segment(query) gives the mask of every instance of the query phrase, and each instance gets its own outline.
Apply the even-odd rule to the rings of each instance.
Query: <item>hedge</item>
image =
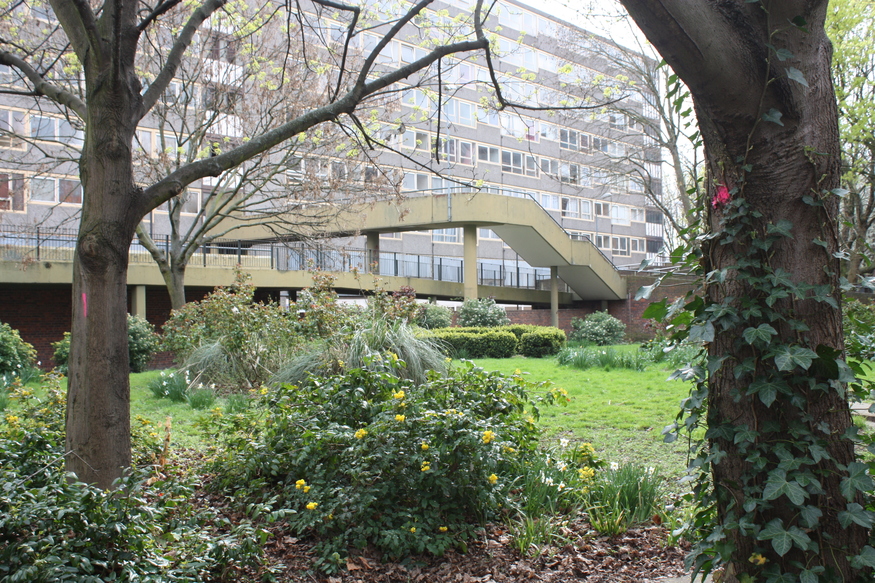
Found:
[[[560,350],[565,341],[565,333],[558,328],[529,325],[512,325],[499,327],[455,327],[429,331],[427,335],[438,339],[446,346],[448,354],[452,356],[470,358],[508,358],[516,354],[532,357],[540,357],[555,354]]]

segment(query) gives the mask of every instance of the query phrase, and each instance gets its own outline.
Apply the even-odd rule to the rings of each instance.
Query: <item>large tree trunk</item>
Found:
[[[716,334],[708,349],[713,363],[725,357],[707,381],[707,416],[710,462],[719,521],[723,531],[723,559],[728,561],[725,581],[734,583],[746,575],[766,579],[765,570],[776,568],[797,580],[803,569],[821,566],[827,570],[819,581],[854,581],[863,574],[847,560],[867,545],[868,531],[855,523],[843,529],[837,516],[852,503],[864,503],[859,490],[847,501],[840,487],[854,458],[853,443],[845,433],[852,424],[847,398],[829,366],[797,366],[788,370],[778,365],[775,350],[843,350],[837,233],[838,199],[829,192],[839,186],[840,171],[837,112],[830,74],[830,45],[822,29],[827,1],[745,2],[741,0],[664,1],[622,0],[659,52],[691,89],[702,129],[709,171],[710,226],[715,236],[704,248],[703,264],[709,276],[705,303],[724,317],[699,316],[715,326]],[[804,485],[804,503],[824,512],[814,527],[802,523],[799,506],[785,494],[772,497],[763,486],[786,468],[789,483],[808,470],[819,480],[823,490]],[[765,530],[770,522],[805,534],[818,545],[804,550],[795,546],[779,554]],[[759,342],[744,333],[761,325],[772,326],[776,333]],[[781,384],[772,401],[758,383],[764,379]],[[778,236],[770,246],[756,247],[773,235],[775,227],[789,229],[790,236]],[[798,16],[804,17],[809,33],[787,24]],[[794,79],[787,66],[801,70],[809,87]],[[822,447],[829,457],[811,456],[812,446]],[[774,50],[786,50],[794,56],[785,63]],[[752,528],[739,528],[739,520],[749,521]],[[802,462],[795,468],[786,459]]]
[[[140,85],[135,76],[117,73],[122,82],[113,82],[108,71],[88,71],[90,89],[87,128],[80,167],[84,197],[74,265],[72,328],[67,410],[66,467],[83,481],[108,489],[130,464],[130,397],[127,322],[127,276],[129,249],[136,227],[144,213],[141,190],[134,184],[130,144],[136,127]]]

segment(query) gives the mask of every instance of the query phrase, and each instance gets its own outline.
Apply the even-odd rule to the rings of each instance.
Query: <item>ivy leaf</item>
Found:
[[[688,339],[694,342],[713,342],[715,335],[715,329],[713,323],[709,322],[703,325],[695,325],[690,328]]]
[[[793,238],[791,232],[793,225],[791,221],[785,219],[781,219],[775,224],[769,224],[766,231],[770,234],[774,234],[776,233],[784,236],[788,238]]]
[[[814,528],[818,525],[819,521],[823,514],[823,513],[818,507],[807,505],[800,511],[800,516],[803,525],[809,528]]]
[[[761,378],[757,378],[750,386],[747,391],[747,394],[757,394],[762,402],[766,407],[770,407],[775,400],[779,392],[786,392],[786,382],[779,380],[768,380]]]
[[[840,198],[843,198],[849,194],[851,192],[847,189],[841,188],[837,188],[830,191],[831,193],[832,194]]]
[[[667,299],[660,300],[662,301],[652,303],[646,308],[642,314],[643,318],[648,319],[663,320],[666,316],[668,314]],[[638,294],[641,294],[644,289],[652,286],[645,286],[638,290]],[[636,295],[636,300],[640,298]],[[646,292],[649,296],[650,291]]]
[[[817,353],[809,349],[797,346],[781,346],[776,353],[775,358],[775,362],[779,371],[793,371],[797,366],[805,370],[809,368],[814,359],[818,357]]]
[[[763,490],[763,500],[773,500],[785,494],[794,504],[801,506],[807,496],[805,490],[795,481],[787,481],[785,470],[773,470],[769,475],[765,486]]]
[[[867,475],[867,465],[858,462],[854,462],[848,465],[848,476],[842,479],[840,486],[841,491],[848,501],[852,500],[856,490],[865,491],[871,490],[873,486],[871,477]]]
[[[762,119],[765,121],[775,123],[780,126],[784,126],[783,122],[781,121],[782,113],[773,107],[772,109],[762,115]]]
[[[854,568],[859,569],[864,567],[875,568],[875,549],[868,545],[865,545],[860,554],[852,557],[851,563]]]
[[[789,67],[787,70],[787,74],[788,78],[797,82],[806,87],[810,87],[802,72],[794,67]]]
[[[827,450],[819,444],[814,444],[809,447],[809,451],[815,463],[818,463],[822,460],[826,459],[830,459],[831,457]]]
[[[776,51],[776,57],[781,61],[785,61],[794,57],[794,54],[786,48],[781,48]]]
[[[774,519],[767,524],[766,528],[762,530],[758,536],[758,540],[771,540],[774,549],[778,555],[782,557],[792,548],[793,540],[789,532],[785,530],[781,519]]]
[[[809,32],[807,27],[808,23],[804,17],[799,14],[789,21],[796,27],[805,32]]]
[[[761,324],[755,328],[751,327],[744,330],[743,337],[748,344],[753,345],[758,341],[764,344],[768,344],[772,338],[770,337],[778,334],[775,328],[768,324]]]
[[[810,570],[803,570],[800,574],[800,583],[819,583],[820,580],[817,574]]]
[[[846,510],[839,512],[837,517],[843,528],[846,528],[853,522],[866,528],[871,528],[875,524],[871,512],[867,511],[858,503],[851,503],[846,506]]]

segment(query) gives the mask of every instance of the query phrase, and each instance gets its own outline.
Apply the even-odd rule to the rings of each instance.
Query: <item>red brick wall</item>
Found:
[[[37,360],[42,363],[42,368],[47,369],[54,365],[52,358],[54,351],[50,344],[62,339],[64,332],[69,331],[71,326],[72,296],[71,286],[1,286],[0,291],[0,320],[18,330],[24,340],[32,344],[37,349]]]

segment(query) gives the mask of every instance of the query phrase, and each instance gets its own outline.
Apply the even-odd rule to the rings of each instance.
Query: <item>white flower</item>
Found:
[[[566,471],[567,467],[567,464],[563,462],[557,466],[560,471]]]
[[[15,366],[20,369],[21,368],[21,364],[19,363]]]
[[[619,468],[619,464],[616,462],[611,462],[610,467],[611,470],[618,470]]]
[[[547,477],[544,481],[545,484],[548,485],[552,486],[554,483],[553,479],[551,477]]]
[[[235,314],[239,313],[239,309],[235,306],[233,308],[232,306],[231,312]]]
[[[37,366],[41,366],[41,361],[37,361]]]
[[[560,446],[564,448],[568,446],[569,445],[569,441],[570,440],[562,438],[564,439],[560,439]]]

